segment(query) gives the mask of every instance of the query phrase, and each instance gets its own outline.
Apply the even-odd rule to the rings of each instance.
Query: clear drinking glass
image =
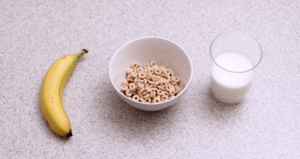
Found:
[[[244,33],[238,32],[229,32],[218,35],[213,41],[211,45],[210,52],[213,62],[211,73],[211,88],[213,93],[216,98],[222,102],[227,103],[237,103],[243,100],[245,95],[249,90],[253,79],[254,71],[253,73],[254,68],[258,66],[262,58],[262,50],[260,44],[252,37]]]

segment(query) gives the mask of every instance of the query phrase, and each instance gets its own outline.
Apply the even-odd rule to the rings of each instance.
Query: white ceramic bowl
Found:
[[[153,37],[146,37],[133,40],[125,44],[120,48],[116,52],[113,56],[110,62],[109,69],[109,74],[111,82],[118,95],[126,102],[130,105],[136,108],[147,111],[154,111],[163,109],[168,107],[175,103],[184,94],[188,87],[192,79],[193,70],[192,63],[188,55],[180,46],[169,40],[163,38]],[[161,103],[143,103],[135,101],[125,96],[123,92],[120,89],[123,80],[126,79],[126,71],[134,61],[135,62],[144,65],[154,60],[160,66],[162,65],[169,69],[173,71],[175,75],[181,79],[179,85],[181,92],[172,99]]]

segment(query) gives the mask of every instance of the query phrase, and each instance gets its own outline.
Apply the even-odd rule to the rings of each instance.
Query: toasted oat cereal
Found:
[[[164,102],[173,98],[180,93],[180,89],[178,85],[180,81],[179,77],[175,76],[174,72],[164,66],[160,66],[154,61],[152,61],[144,66],[134,61],[126,71],[126,79],[123,80],[120,90],[123,91],[126,96],[138,102],[147,103],[155,103]]]

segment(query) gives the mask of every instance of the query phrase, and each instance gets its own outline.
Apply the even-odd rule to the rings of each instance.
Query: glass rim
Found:
[[[234,73],[243,73],[248,72],[254,69],[260,64],[262,60],[263,54],[262,48],[258,41],[252,36],[248,34],[242,32],[232,31],[230,32],[224,32],[217,35],[211,43],[210,46],[210,55],[213,61],[217,66],[226,71]],[[230,33],[238,33],[243,34],[252,38],[258,45],[260,49],[261,53],[261,55],[259,61],[250,69],[243,71],[234,71],[226,69],[221,66],[217,63],[212,55],[211,49],[212,51],[212,46],[215,40],[222,35]]]

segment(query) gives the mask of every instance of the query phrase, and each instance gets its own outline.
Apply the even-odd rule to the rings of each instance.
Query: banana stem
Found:
[[[83,50],[77,53],[78,57],[79,58],[90,51],[86,50],[88,49],[83,49]]]

